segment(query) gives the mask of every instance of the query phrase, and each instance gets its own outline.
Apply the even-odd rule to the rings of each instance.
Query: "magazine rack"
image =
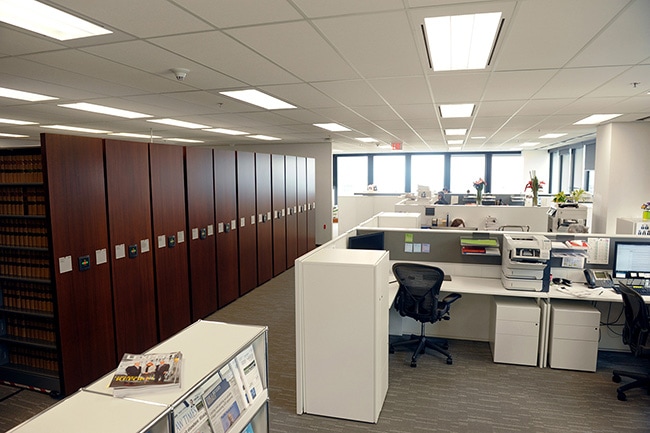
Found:
[[[194,432],[188,426],[207,416],[199,411],[187,412],[186,408],[220,382],[220,372],[241,354],[252,348],[255,358],[262,389],[253,398],[248,407],[242,408],[229,426],[220,431],[227,433],[269,433],[268,386],[268,365],[267,350],[268,328],[261,326],[235,325],[218,322],[199,320],[182,331],[147,351],[151,353],[182,351],[184,360],[182,383],[181,387],[141,393],[133,397],[115,398],[108,386],[112,377],[112,372],[13,429],[10,433],[22,433],[47,431],[72,433],[92,431],[96,433],[123,431],[149,433]]]

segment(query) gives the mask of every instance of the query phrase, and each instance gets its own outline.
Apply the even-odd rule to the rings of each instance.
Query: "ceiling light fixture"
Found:
[[[15,138],[27,138],[30,136],[26,135],[17,134],[5,133],[0,133],[0,137]]]
[[[483,69],[487,67],[496,42],[499,30],[502,24],[500,12],[424,18],[425,39],[432,68],[436,71]]]
[[[42,125],[43,128],[46,128],[64,130],[86,133],[101,134],[109,134],[111,131],[99,130],[95,129],[78,127],[62,125]]]
[[[79,103],[63,104],[59,104],[60,107],[75,109],[90,112],[126,118],[131,119],[135,119],[153,117],[153,116],[146,114],[125,110],[89,103],[81,102]]]
[[[204,129],[204,131],[222,134],[232,135],[236,136],[237,135],[246,135],[250,133],[241,131],[222,128],[211,128],[209,129]]]
[[[520,144],[520,147],[533,147],[540,144],[540,142],[525,142]]]
[[[276,98],[254,89],[247,89],[249,90],[229,91],[219,92],[220,94],[270,110],[275,109],[293,109],[297,107]]]
[[[189,143],[204,143],[204,141],[191,139],[177,138],[168,138],[165,140],[171,141]]]
[[[260,140],[271,141],[278,141],[282,139],[278,138],[264,135],[249,135],[248,138],[252,138]]]
[[[379,141],[375,139],[370,137],[362,137],[360,138],[356,138],[356,140],[366,143],[376,143]]]
[[[574,125],[588,125],[599,124],[617,117],[621,116],[623,114],[595,114],[574,123]]]
[[[0,0],[0,21],[62,41],[112,33],[111,31],[57,9],[34,0]]]
[[[33,125],[38,124],[35,122],[26,121],[10,119],[0,118],[0,123],[4,123],[16,125]]]
[[[450,129],[445,129],[445,135],[452,136],[463,136],[467,133],[467,129],[465,128],[454,128]]]
[[[465,140],[459,139],[454,139],[450,140],[447,140],[447,144],[450,145],[462,145],[464,141]]]
[[[539,137],[541,139],[552,139],[559,138],[563,136],[567,135],[567,133],[548,133],[544,135]]]
[[[475,104],[467,103],[465,104],[443,104],[439,105],[440,114],[442,118],[460,118],[471,117],[473,113]]]
[[[110,133],[107,135],[116,136],[120,136],[134,138],[152,139],[156,138],[157,139],[162,138],[161,136],[157,136],[148,134],[144,134],[130,133],[121,132],[119,133]]]
[[[148,122],[151,122],[173,126],[181,127],[191,129],[207,129],[211,127],[205,125],[188,122],[167,118],[162,119],[147,119]]]
[[[318,124],[313,124],[314,126],[334,132],[338,132],[351,131],[350,129],[346,127],[336,123],[316,123]]]
[[[458,151],[462,150],[462,147],[460,146],[453,146],[449,147],[449,150],[452,151]]]
[[[10,98],[32,102],[36,102],[50,100],[55,100],[59,98],[39,94],[12,89],[0,87],[0,97]]]

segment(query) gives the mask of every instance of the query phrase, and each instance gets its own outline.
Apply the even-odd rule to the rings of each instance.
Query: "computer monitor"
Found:
[[[615,248],[613,277],[623,279],[646,278],[650,278],[650,243],[646,242],[615,242]]]
[[[376,232],[374,233],[370,233],[353,236],[348,238],[348,249],[354,249],[377,250],[384,250],[384,232]]]

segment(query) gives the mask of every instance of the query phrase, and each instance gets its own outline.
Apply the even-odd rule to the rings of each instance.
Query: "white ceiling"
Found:
[[[278,143],[305,144],[332,141],[335,151],[354,152],[384,151],[373,144],[363,144],[355,138],[372,137],[387,145],[400,141],[405,151],[447,151],[443,128],[469,128],[463,149],[469,151],[512,150],[524,142],[539,142],[542,149],[595,137],[595,126],[573,126],[576,121],[595,113],[623,113],[614,121],[634,121],[650,116],[650,0],[318,0],[57,0],[44,2],[112,30],[111,35],[61,42],[0,23],[0,86],[53,96],[60,100],[31,103],[0,97],[0,117],[38,122],[37,126],[0,125],[0,133],[29,134],[29,139],[0,139],[0,146],[32,145],[38,143],[38,134],[50,131],[40,125],[61,124],[114,131],[196,139],[211,145],[265,144],[257,140],[78,111],[56,106],[64,103],[87,102],[218,127],[282,138]],[[421,29],[424,17],[500,10],[506,19],[490,66],[481,71],[435,72],[428,66]],[[219,91],[255,88],[296,105],[297,109],[268,111],[219,95]],[[445,103],[477,103],[474,117],[466,119],[440,119],[437,105]],[[312,124],[335,122],[351,128],[352,132],[330,133]],[[185,81],[177,81],[170,68],[189,68]],[[560,139],[539,139],[545,133],[567,133]]]

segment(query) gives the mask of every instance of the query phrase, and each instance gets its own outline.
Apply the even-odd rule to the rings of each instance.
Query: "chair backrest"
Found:
[[[623,332],[623,342],[629,346],[631,351],[637,356],[643,355],[648,349],[648,336],[650,332],[650,324],[647,307],[642,296],[632,289],[624,284],[620,283],[619,287],[624,304],[625,322]]]
[[[398,292],[395,304],[399,312],[402,316],[407,316],[421,322],[434,322],[439,320],[438,301],[438,297],[444,278],[444,271],[436,267],[413,263],[395,263],[392,268],[395,276],[400,286]]]

